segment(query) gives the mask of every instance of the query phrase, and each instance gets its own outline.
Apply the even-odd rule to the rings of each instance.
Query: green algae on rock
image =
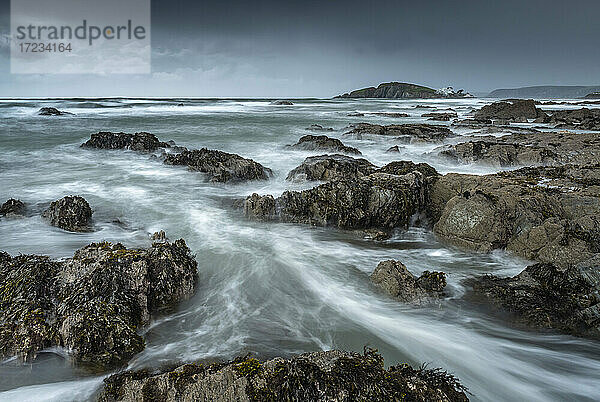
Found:
[[[144,249],[128,249],[119,243],[115,244],[107,242],[93,243],[77,251],[72,258],[61,261],[52,261],[48,257],[23,255],[12,257],[6,253],[0,253],[0,316],[1,320],[0,333],[1,354],[6,357],[15,356],[24,361],[31,361],[40,350],[52,346],[66,347],[75,362],[100,370],[119,366],[144,349],[144,340],[136,331],[149,322],[152,314],[192,296],[197,284],[197,264],[185,242],[181,239],[171,243],[164,240]]]
[[[164,369],[153,372],[148,370],[122,372],[105,379],[104,387],[99,396],[100,402],[129,401],[148,401],[159,400],[167,402],[204,400],[217,401],[415,401],[468,401],[465,388],[455,377],[439,369],[430,370],[423,367],[415,369],[407,364],[403,364],[385,369],[383,359],[376,350],[366,349],[364,354],[336,350],[301,354],[288,359],[278,358],[262,362],[248,356],[238,358],[226,363],[219,363],[207,366],[199,364],[186,364],[173,369]]]

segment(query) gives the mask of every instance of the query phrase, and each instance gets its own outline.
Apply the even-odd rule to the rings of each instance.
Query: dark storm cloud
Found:
[[[600,1],[594,1],[397,1],[222,1],[154,0],[152,6],[153,75],[131,79],[99,78],[85,87],[91,92],[106,91],[148,95],[247,96],[329,96],[354,88],[391,80],[408,81],[439,87],[450,85],[474,91],[485,91],[499,87],[544,84],[600,84],[600,53],[598,49]],[[4,91],[18,92],[19,88],[27,89],[36,79],[3,77],[1,84]],[[61,85],[66,85],[67,78],[60,78]]]

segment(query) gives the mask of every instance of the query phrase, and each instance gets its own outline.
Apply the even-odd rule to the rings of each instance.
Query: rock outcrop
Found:
[[[294,105],[294,103],[290,101],[286,100],[275,100],[271,102],[270,101],[270,105],[280,105],[287,106]]]
[[[421,117],[428,118],[428,120],[439,121],[448,121],[451,119],[457,118],[458,116],[456,112],[434,112],[430,113],[426,113],[421,115]]]
[[[14,217],[23,216],[26,208],[24,203],[20,200],[11,198],[4,203],[0,208],[0,216],[10,217]]]
[[[537,119],[536,122],[550,124],[555,126],[555,128],[564,129],[591,130],[596,131],[600,131],[600,109],[595,109],[581,108],[583,109],[571,110],[561,110],[553,112],[551,116],[547,116]]]
[[[210,182],[235,182],[253,180],[267,180],[272,174],[271,170],[252,160],[244,158],[238,155],[215,150],[209,150],[205,148],[198,150],[187,150],[177,154],[166,154],[164,163],[168,165],[180,165],[187,166],[189,170],[206,173]]]
[[[185,242],[181,239],[171,243],[167,241],[155,242],[147,249],[128,249],[119,243],[93,243],[77,251],[72,258],[62,261],[53,261],[44,256],[28,255],[11,256],[0,251],[0,355],[4,357],[16,356],[22,361],[32,361],[40,350],[53,346],[61,346],[67,349],[74,362],[100,370],[110,369],[125,363],[144,348],[144,340],[137,332],[140,327],[149,323],[150,317],[164,308],[191,297],[197,284],[197,264]]]
[[[528,267],[518,275],[508,278],[500,278],[489,275],[467,280],[473,289],[472,298],[502,311],[510,313],[512,319],[518,324],[537,329],[552,329],[572,335],[600,339],[600,268],[600,253],[594,257],[564,270],[551,264],[536,264]]]
[[[107,149],[111,150],[118,149],[127,149],[142,152],[153,152],[163,148],[169,148],[170,144],[159,141],[155,135],[145,132],[141,132],[133,134],[126,133],[101,132],[91,135],[90,139],[80,146],[84,148]]]
[[[291,149],[300,149],[310,151],[320,151],[341,153],[357,155],[362,154],[358,149],[344,145],[339,139],[331,138],[324,135],[317,136],[311,135],[307,135],[302,137],[301,137],[297,143],[289,146]]]
[[[574,133],[566,131],[556,132],[544,132],[535,131],[524,133],[518,133],[497,137],[490,136],[480,137],[474,137],[470,141],[447,146],[441,151],[440,155],[451,159],[456,163],[480,163],[499,167],[520,166],[547,166],[569,164],[587,165],[600,163],[600,133]]]
[[[591,258],[600,251],[600,165],[585,167],[568,165],[559,167],[524,168],[514,171],[482,176],[455,174],[448,174],[440,178],[433,184],[430,194],[431,203],[430,210],[435,232],[440,239],[465,249],[487,252],[496,249],[506,249],[525,258],[555,265],[560,268],[567,268]]]
[[[83,197],[77,196],[67,196],[51,203],[49,207],[42,213],[42,217],[48,220],[51,225],[67,231],[78,232],[83,232],[90,231],[92,227],[92,211],[88,203]]]
[[[38,115],[43,116],[57,116],[72,115],[72,113],[61,111],[53,107],[43,107],[38,111]]]
[[[316,124],[311,124],[310,126],[306,128],[306,130],[313,131],[333,131],[333,128],[329,127],[323,127],[322,125]]]
[[[365,159],[356,159],[348,156],[337,154],[332,155],[323,155],[306,158],[301,165],[293,169],[287,176],[286,180],[328,181],[347,178],[357,178],[371,174],[378,168]]]
[[[528,100],[518,99],[509,100],[497,102],[484,106],[473,114],[476,120],[488,119],[493,120],[501,120],[513,122],[526,122],[530,119],[537,119],[546,117],[546,114],[541,110],[537,108],[535,102],[530,99]]]
[[[385,126],[367,123],[350,124],[349,131],[343,135],[352,135],[362,139],[362,135],[375,135],[394,136],[398,140],[404,143],[433,142],[440,142],[454,135],[450,129],[446,127],[438,125],[420,124],[412,124],[390,125]]]
[[[99,402],[158,400],[166,402],[185,401],[347,401],[400,401],[439,402],[468,401],[465,387],[460,384],[456,378],[441,370],[415,369],[406,364],[384,368],[383,358],[373,350],[366,349],[364,354],[334,350],[301,354],[288,359],[278,358],[262,362],[249,356],[241,357],[229,362],[206,365],[199,363],[181,365],[177,368],[152,371],[146,370],[118,373],[106,379],[99,397]]]
[[[418,278],[411,273],[401,261],[390,260],[380,262],[370,277],[371,282],[388,294],[402,302],[414,304],[426,304],[438,299],[443,295],[443,291],[446,285],[446,278],[444,272],[434,272],[426,271]]]
[[[275,220],[308,224],[320,226],[332,226],[344,229],[387,229],[407,226],[412,216],[426,211],[429,204],[429,190],[438,175],[434,169],[425,164],[416,165],[411,162],[394,162],[366,176],[345,178],[332,181],[304,191],[287,191],[275,200]],[[253,195],[245,201],[246,216],[256,219],[273,220],[272,216],[261,216],[259,212],[251,209],[255,202],[261,196]],[[273,214],[273,209],[269,209],[269,215]]]

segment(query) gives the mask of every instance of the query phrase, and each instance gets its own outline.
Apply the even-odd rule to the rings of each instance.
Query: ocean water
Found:
[[[454,374],[470,389],[472,401],[499,401],[598,400],[600,393],[600,343],[569,336],[518,329],[462,300],[464,278],[485,273],[514,276],[529,263],[503,252],[480,254],[463,252],[440,243],[430,231],[419,227],[397,232],[389,241],[378,243],[366,240],[352,232],[290,224],[248,222],[234,203],[252,193],[280,195],[284,190],[308,188],[315,183],[289,183],[284,180],[288,172],[314,153],[284,149],[309,132],[304,129],[314,123],[335,129],[327,134],[361,150],[364,157],[379,166],[397,159],[429,163],[441,172],[492,173],[496,168],[453,164],[435,157],[435,144],[405,145],[386,137],[364,136],[361,140],[343,134],[348,123],[367,122],[386,124],[426,121],[420,114],[441,110],[414,108],[419,104],[444,109],[452,108],[462,117],[491,101],[483,99],[396,101],[382,100],[294,100],[294,106],[273,106],[266,100],[117,99],[23,100],[0,100],[0,202],[13,197],[28,203],[30,217],[0,221],[0,249],[12,254],[37,253],[63,259],[91,241],[107,240],[137,247],[149,246],[149,234],[163,229],[171,239],[184,238],[197,257],[200,281],[196,295],[170,315],[158,317],[144,331],[148,347],[128,364],[133,369],[196,359],[220,360],[251,352],[262,358],[335,348],[362,351],[364,346],[377,347],[390,365],[405,362],[443,368]],[[273,169],[273,179],[239,184],[207,183],[201,173],[192,173],[181,167],[166,166],[152,156],[126,151],[83,150],[78,146],[97,131],[148,132],[190,148],[206,147],[240,154]],[[46,350],[34,364],[21,365],[10,359],[0,363],[0,401],[63,401],[92,399],[105,377],[73,367],[64,349]],[[449,297],[436,306],[414,308],[389,299],[370,284],[369,276],[380,260],[399,259],[416,275],[427,269],[447,271]],[[51,201],[72,193],[86,197],[94,211],[94,233],[69,233],[47,225],[38,215]],[[41,106],[52,106],[75,114],[71,116],[45,117],[35,115]],[[348,113],[398,112],[411,114],[406,118],[391,118],[366,114],[362,117],[348,117]],[[392,145],[401,145],[400,154],[385,153]],[[459,135],[472,134],[468,129],[455,129]]]

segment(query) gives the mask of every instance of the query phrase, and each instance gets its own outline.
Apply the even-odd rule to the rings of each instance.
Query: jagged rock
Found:
[[[111,149],[127,149],[142,152],[153,152],[161,148],[170,148],[169,144],[164,142],[160,142],[155,135],[145,132],[134,133],[136,134],[105,132],[100,132],[95,134],[92,134],[90,139],[80,146],[84,148]]]
[[[43,116],[57,116],[72,115],[72,113],[61,111],[53,107],[43,107],[38,111],[38,115]]]
[[[286,100],[276,100],[269,103],[272,105],[294,105],[293,102]]]
[[[555,126],[555,128],[566,129],[591,130],[600,130],[600,109],[593,109],[583,108],[576,110],[561,110],[553,112],[550,117],[545,116],[536,120],[535,122],[551,124]]]
[[[457,118],[458,116],[456,112],[451,112],[437,113],[433,112],[435,113],[426,113],[421,115],[421,117],[428,118],[430,119],[428,120],[441,121],[449,121],[450,119]]]
[[[600,339],[600,268],[600,254],[596,254],[593,258],[566,269],[562,269],[550,264],[536,264],[528,267],[518,275],[508,278],[499,278],[491,275],[478,277],[467,281],[473,288],[473,298],[484,302],[511,314],[512,318],[519,324],[538,329],[553,329],[573,335]]]
[[[88,203],[83,197],[77,196],[66,196],[59,200],[52,202],[49,207],[42,213],[42,217],[48,220],[51,225],[68,231],[77,232],[91,231],[92,219],[92,211]]]
[[[287,359],[277,358],[263,362],[248,356],[237,358],[230,362],[207,365],[200,363],[185,364],[174,369],[168,368],[155,371],[144,370],[133,372],[127,371],[113,375],[104,381],[104,387],[98,398],[100,402],[158,400],[166,402],[185,401],[340,401],[398,401],[441,402],[468,401],[465,387],[460,384],[456,378],[439,369],[430,370],[422,368],[416,370],[407,364],[397,365],[385,370],[383,359],[376,351],[366,348],[364,354],[334,350],[301,354]]]
[[[380,262],[369,278],[372,282],[386,293],[399,300],[406,303],[410,303],[421,304],[428,303],[440,297],[446,285],[445,273],[441,272],[432,272],[426,271],[418,278],[413,275],[400,261],[390,260]]]
[[[250,197],[247,198],[243,205],[244,211],[245,216],[250,219],[267,220],[271,220],[275,219],[276,215],[276,208],[275,199],[270,195],[261,196],[257,193],[253,193]]]
[[[492,103],[492,104],[484,106],[473,114],[476,120],[487,119],[495,120],[497,119],[518,122],[526,122],[530,119],[536,119],[545,117],[547,115],[540,109],[536,108],[535,101],[531,100],[515,99]]]
[[[311,124],[310,126],[306,128],[306,130],[315,131],[333,131],[333,128],[329,127],[330,128],[326,128],[321,125],[317,124]]]
[[[168,165],[180,165],[187,166],[189,170],[202,172],[207,174],[209,181],[214,182],[221,182],[255,180],[267,180],[272,174],[271,170],[252,160],[244,158],[238,155],[215,150],[209,150],[205,148],[199,150],[185,151],[178,154],[168,154],[165,158],[164,163]]]
[[[361,153],[358,149],[344,145],[339,139],[331,138],[324,135],[319,136],[309,135],[301,137],[297,143],[289,146],[290,148],[307,150],[310,151],[321,151],[336,152],[350,154],[361,155]]]
[[[398,145],[394,146],[393,146],[386,150],[386,153],[399,153],[400,151],[400,149]]]
[[[574,163],[583,165],[600,163],[600,133],[574,133],[566,131],[558,132],[542,132],[535,130],[521,133],[516,133],[499,137],[488,136],[484,137],[473,137],[472,141],[447,146],[439,154],[459,163],[470,163],[477,162],[499,167],[516,166],[533,166],[556,165]],[[486,128],[485,132],[494,132]],[[485,133],[482,129],[479,134]]]
[[[138,328],[149,323],[151,315],[190,297],[197,286],[197,264],[184,241],[180,239],[171,244],[167,241],[157,242],[147,249],[128,249],[119,243],[93,243],[77,251],[72,258],[55,262],[44,256],[22,255],[14,257],[0,251],[0,353],[2,357],[16,356],[22,361],[31,361],[40,350],[53,346],[66,347],[75,362],[103,370],[123,364],[144,348],[144,340],[137,332]]]
[[[356,159],[348,156],[337,154],[332,155],[323,155],[310,157],[306,158],[302,164],[291,171],[285,180],[329,181],[346,178],[358,178],[373,173],[377,167],[365,159]]]
[[[452,131],[446,127],[426,124],[411,124],[391,125],[385,126],[367,123],[357,123],[349,126],[350,130],[343,135],[353,135],[360,138],[364,135],[376,135],[393,136],[404,143],[425,142],[440,142],[449,137],[453,136]]]
[[[324,226],[332,226],[345,229],[378,229],[385,230],[398,227],[407,227],[412,216],[426,211],[429,203],[428,199],[430,186],[437,177],[437,172],[432,168],[427,169],[425,164],[415,165],[410,162],[394,162],[369,175],[351,178],[344,178],[329,182],[308,190],[300,191],[287,191],[275,200],[276,220]],[[252,208],[253,203],[251,197],[245,203],[246,214],[256,219],[270,219]],[[429,175],[423,172],[434,173]]]
[[[20,216],[24,215],[26,209],[25,204],[21,201],[17,199],[13,199],[11,198],[4,203],[0,208],[0,215],[3,216],[13,217]]]
[[[585,167],[567,165],[559,167],[524,168],[514,171],[482,176],[455,174],[448,174],[435,181],[430,192],[430,217],[435,222],[434,231],[440,239],[465,249],[487,252],[496,249],[506,249],[522,257],[566,268],[590,258],[599,251],[600,229],[600,165]]]

